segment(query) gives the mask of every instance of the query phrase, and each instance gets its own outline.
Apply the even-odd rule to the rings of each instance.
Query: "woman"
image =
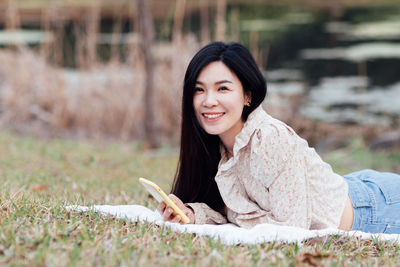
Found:
[[[322,161],[315,151],[286,124],[269,116],[261,106],[266,94],[266,83],[254,60],[248,50],[242,44],[215,42],[204,47],[193,57],[186,71],[183,90],[181,146],[179,163],[173,186],[171,197],[190,219],[190,223],[203,224],[221,224],[229,222],[248,228],[260,223],[269,223],[313,229],[334,228],[372,232],[400,233],[400,176],[392,173],[381,173],[371,170],[365,170],[342,177],[334,173],[329,164]],[[165,221],[180,222],[181,217],[172,215],[172,209],[161,203],[158,208]]]

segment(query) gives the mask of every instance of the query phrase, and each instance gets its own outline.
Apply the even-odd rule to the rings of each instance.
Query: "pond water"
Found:
[[[269,93],[269,97],[283,103],[290,104],[287,99],[294,96],[305,95],[305,100],[300,110],[301,115],[314,120],[320,120],[339,123],[362,124],[389,126],[398,125],[400,116],[400,17],[393,12],[388,12],[368,18],[368,11],[372,14],[373,10],[367,10],[361,19],[356,20],[350,15],[352,10],[344,11],[343,17],[337,17],[334,22],[328,19],[297,25],[287,32],[294,33],[295,37],[285,34],[280,39],[278,47],[272,43],[269,53],[269,61],[265,62]],[[294,50],[282,57],[280,62],[278,54],[290,50]],[[301,40],[302,32],[307,40]]]

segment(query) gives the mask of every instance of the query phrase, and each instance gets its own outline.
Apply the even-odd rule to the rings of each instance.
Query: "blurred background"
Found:
[[[181,92],[184,73],[188,62],[197,50],[212,40],[239,41],[248,47],[267,79],[268,93],[264,108],[272,115],[286,122],[321,152],[346,146],[355,137],[361,138],[370,149],[398,150],[400,146],[400,6],[399,0],[286,0],[282,1],[260,0],[0,0],[0,128],[35,136],[103,140],[141,141],[144,148],[156,148],[165,143],[175,148],[179,145]]]

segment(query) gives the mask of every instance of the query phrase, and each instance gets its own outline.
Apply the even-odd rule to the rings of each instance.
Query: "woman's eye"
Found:
[[[200,92],[205,91],[201,88],[197,87],[195,88],[195,92]]]
[[[226,87],[220,87],[219,90],[224,91],[228,90],[228,88]]]

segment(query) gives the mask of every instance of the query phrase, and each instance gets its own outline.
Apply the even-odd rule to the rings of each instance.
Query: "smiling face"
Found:
[[[241,130],[244,123],[241,118],[243,109],[245,104],[250,101],[250,97],[245,95],[241,82],[235,74],[223,63],[219,61],[215,61],[203,68],[197,79],[196,84],[196,88],[193,100],[193,104],[197,120],[203,129],[210,134],[219,136],[226,147],[231,150],[236,136]]]

